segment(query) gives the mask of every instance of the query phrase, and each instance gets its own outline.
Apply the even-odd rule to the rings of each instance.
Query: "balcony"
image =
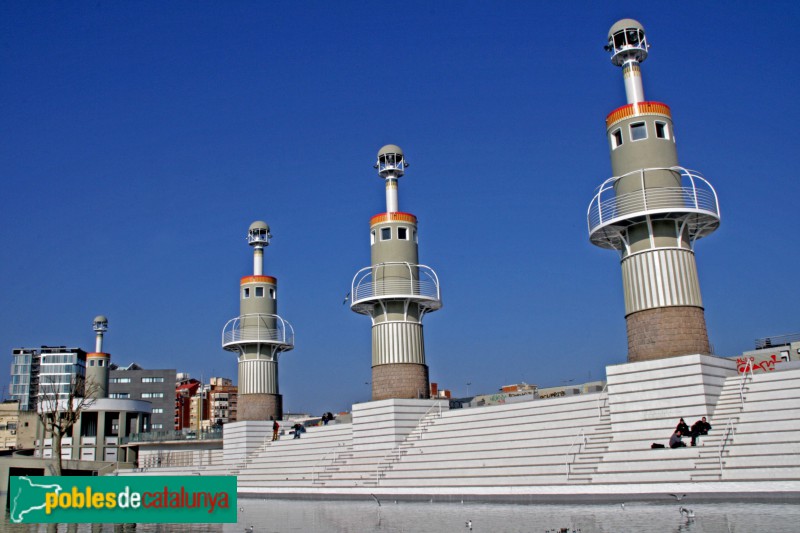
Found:
[[[442,307],[439,281],[437,275],[433,269],[425,265],[420,265],[401,262],[387,262],[363,268],[355,274],[351,287],[351,309],[356,312],[364,314],[370,314],[372,308],[382,300],[409,300],[415,302],[428,311],[437,310]]]
[[[238,351],[238,346],[245,344],[266,344],[276,346],[282,351],[288,351],[294,348],[294,330],[290,323],[277,315],[267,314],[247,314],[232,319],[225,324],[222,334],[222,345],[224,349],[231,351]]]
[[[684,225],[691,241],[704,237],[716,230],[719,225],[720,217],[718,200],[716,192],[709,182],[698,172],[679,167],[642,169],[624,175],[610,178],[603,183],[590,203],[587,213],[587,222],[591,242],[597,246],[613,249],[620,249],[624,247],[622,232],[629,226],[643,221],[648,217],[673,219]],[[668,171],[680,177],[681,187],[646,188],[648,181],[648,174],[662,173]],[[640,177],[642,186],[640,190],[620,195],[616,194],[615,185],[620,179],[636,175]]]

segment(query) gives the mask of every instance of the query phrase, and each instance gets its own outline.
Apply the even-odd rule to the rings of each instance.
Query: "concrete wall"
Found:
[[[271,441],[273,422],[267,421],[241,421],[229,423],[223,426],[223,455],[225,463],[234,464],[243,461],[250,453],[254,451],[266,442]],[[280,421],[279,424],[284,425]]]
[[[353,422],[352,427],[354,450],[370,450],[391,449],[404,439],[419,423],[421,418],[436,405],[441,405],[442,411],[449,410],[449,400],[437,400],[388,399],[386,400],[355,404],[352,411]]]
[[[642,362],[623,364],[607,367],[608,383],[608,398],[612,428],[615,434],[646,431],[661,440],[668,439],[681,417],[690,422],[704,416],[710,417],[727,378],[737,374],[735,362],[728,359],[702,355],[690,355]]]

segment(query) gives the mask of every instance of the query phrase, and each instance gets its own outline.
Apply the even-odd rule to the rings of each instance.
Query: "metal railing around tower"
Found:
[[[440,302],[441,298],[438,276],[431,267],[403,262],[386,262],[363,268],[355,274],[351,287],[351,296],[353,305],[365,300],[381,298],[407,298],[427,300],[434,302]]]
[[[222,334],[222,347],[238,344],[251,343],[258,343],[273,344],[288,347],[294,347],[294,330],[289,322],[274,314],[245,314],[230,320],[225,324]]]
[[[699,172],[676,166],[667,168],[650,168],[642,169],[607,179],[600,187],[590,203],[587,213],[587,222],[590,235],[600,227],[630,218],[648,214],[676,212],[687,212],[710,216],[718,220],[720,216],[717,194],[713,187]],[[648,174],[653,175],[665,172],[671,172],[680,178],[681,187],[658,187],[648,188]],[[620,180],[638,176],[641,181],[641,189],[618,196],[615,186]],[[700,227],[694,230],[700,233],[693,238],[701,237],[709,232],[707,227]]]

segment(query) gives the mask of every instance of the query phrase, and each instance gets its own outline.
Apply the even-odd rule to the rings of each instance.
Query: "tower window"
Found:
[[[647,132],[646,125],[643,121],[638,123],[634,123],[630,125],[631,135],[632,141],[642,140],[647,138]]]
[[[275,289],[271,288],[270,289],[270,297],[273,299],[275,299],[276,295]]]
[[[105,360],[101,359],[97,361],[98,365],[98,366],[103,367],[104,365],[104,361]]]
[[[245,298],[249,298],[250,296],[250,288],[244,288],[243,291],[243,297]]]
[[[376,238],[376,234],[375,230],[372,230],[370,236],[370,244],[374,246]]]
[[[617,129],[611,133],[610,137],[611,141],[612,149],[615,149],[622,145],[623,141],[621,129]]]
[[[386,227],[381,229],[381,240],[390,240],[391,238],[391,229],[390,227]]]
[[[664,139],[669,139],[669,136],[667,124],[662,122],[655,122],[655,129],[657,138]]]
[[[89,364],[89,366],[95,366],[95,361],[94,359],[90,359]]]
[[[404,227],[399,227],[398,230],[398,239],[404,240],[408,240],[408,228]]]
[[[264,297],[264,287],[256,287],[255,290],[255,296],[258,297]]]

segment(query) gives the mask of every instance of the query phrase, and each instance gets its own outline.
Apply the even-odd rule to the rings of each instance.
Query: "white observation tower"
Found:
[[[281,419],[283,414],[282,401],[278,385],[278,354],[294,349],[294,331],[291,325],[277,314],[277,279],[263,274],[263,253],[271,238],[269,226],[261,221],[255,221],[249,228],[247,239],[254,250],[253,274],[240,279],[240,315],[227,322],[222,331],[222,348],[238,353],[238,421]]]
[[[442,304],[438,277],[432,268],[418,263],[417,218],[412,214],[399,211],[398,192],[398,181],[408,166],[401,147],[386,144],[378,153],[376,166],[379,177],[385,180],[386,194],[386,212],[373,216],[370,223],[371,265],[359,270],[354,277],[351,287],[351,310],[369,316],[372,323],[372,400],[399,398],[429,398],[429,379],[425,356],[422,321],[425,314],[440,309]]]

